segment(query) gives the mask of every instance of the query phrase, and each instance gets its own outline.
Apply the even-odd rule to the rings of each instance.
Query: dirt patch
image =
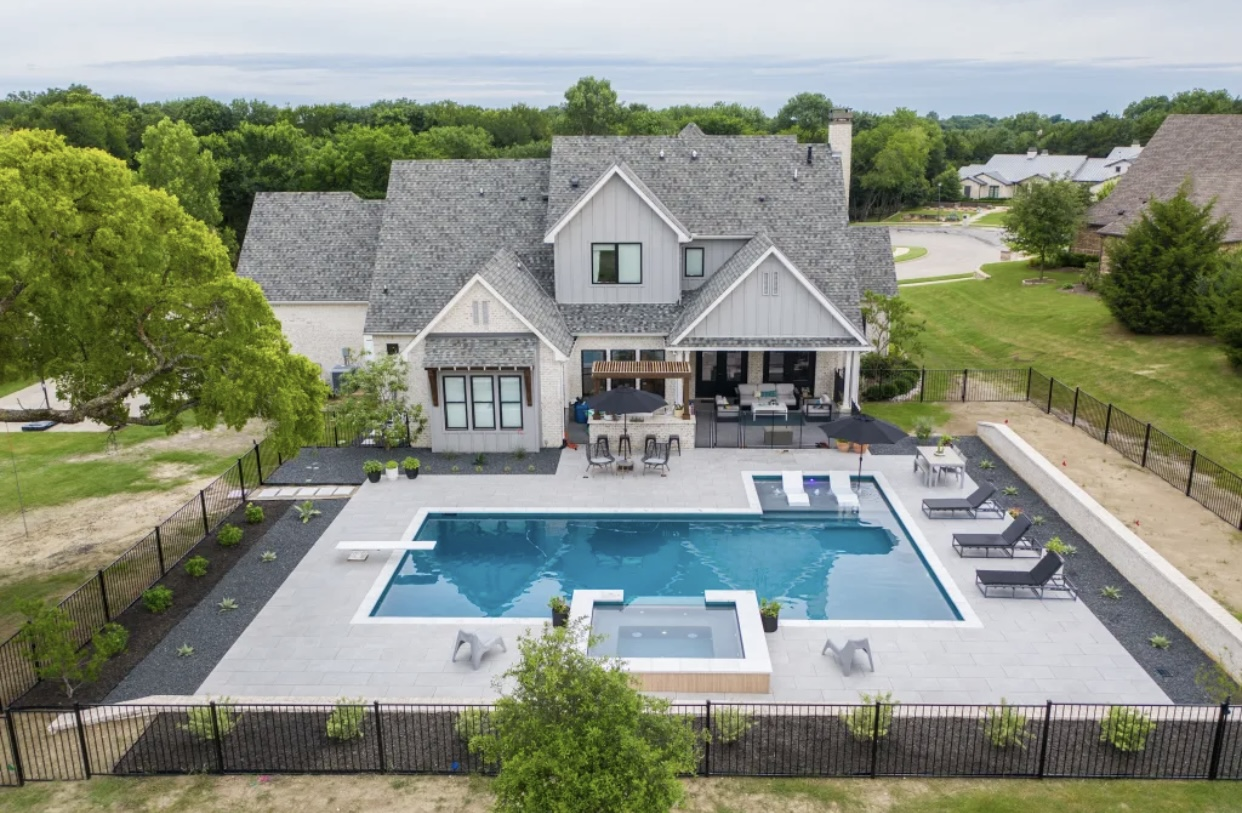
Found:
[[[946,428],[951,434],[977,434],[977,421],[1005,422],[1049,460],[1058,466],[1069,477],[1194,582],[1233,612],[1242,609],[1242,535],[1195,501],[1184,496],[1153,473],[1134,464],[1112,448],[1026,403],[950,403],[951,420]]]

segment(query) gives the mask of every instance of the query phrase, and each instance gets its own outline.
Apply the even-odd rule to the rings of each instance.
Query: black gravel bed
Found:
[[[893,444],[873,444],[869,446],[869,452],[874,455],[894,455],[913,456],[916,452],[916,448],[920,442],[913,436],[909,436]],[[934,442],[930,440],[924,443],[931,443]]]
[[[242,773],[302,773],[386,771],[412,773],[477,773],[484,767],[454,730],[456,712],[381,712],[383,767],[380,760],[380,738],[376,735],[374,710],[367,709],[362,723],[362,737],[346,741],[330,739],[326,734],[331,707],[326,705],[315,710],[283,711],[234,705],[229,715],[236,720],[236,727],[221,739],[219,754],[215,742],[202,739],[185,730],[187,713],[170,711],[158,714],[112,770],[117,775],[176,774],[219,770],[222,755],[224,771]]]
[[[105,702],[120,702],[152,695],[188,695],[194,693],[345,505],[346,500],[325,500],[314,502],[321,515],[303,524],[294,506],[286,502],[261,504],[268,513],[262,535],[246,531],[251,544],[244,539],[245,552],[175,626],[165,630],[157,644],[149,648],[140,663],[131,664],[124,679],[110,686]],[[226,597],[235,599],[239,605],[237,610],[221,611],[217,604]],[[271,550],[278,554],[274,562],[261,562],[260,553]],[[184,644],[194,648],[193,655],[181,657],[176,650]]]
[[[166,635],[192,613],[203,599],[211,593],[237,563],[244,561],[259,544],[259,540],[274,526],[282,513],[289,508],[290,502],[263,502],[265,517],[261,523],[250,525],[245,522],[243,506],[229,515],[221,525],[230,523],[243,528],[243,541],[232,547],[219,546],[216,537],[218,528],[202,540],[157,583],[173,591],[173,606],[159,615],[149,612],[140,600],[112,620],[129,630],[127,650],[106,663],[97,682],[79,688],[72,699],[67,698],[57,683],[42,681],[15,702],[16,706],[51,706],[110,701],[113,690],[162,643]],[[205,576],[193,577],[186,574],[183,567],[185,560],[200,555],[210,560]]]
[[[1055,512],[1040,496],[976,436],[956,438],[955,443],[968,461],[967,473],[976,483],[990,482],[998,488],[996,500],[1003,509],[1019,508],[1030,517],[1044,517],[1043,523],[1032,528],[1033,537],[1043,544],[1055,535],[1078,550],[1066,558],[1065,573],[1078,592],[1079,597],[1170,698],[1174,703],[1206,703],[1211,701],[1194,681],[1198,669],[1211,667],[1215,663],[1116,570],[1094,547]],[[1171,643],[1167,649],[1155,648],[1148,640],[1154,635],[1164,635]],[[1120,588],[1120,599],[1105,598],[1100,592],[1106,586]],[[996,464],[992,470],[979,469],[979,463],[986,459]],[[1017,487],[1018,495],[1008,496],[999,493],[1009,486]]]
[[[449,474],[475,475],[475,453],[438,453],[425,449],[399,448],[387,451],[370,447],[343,447],[339,448],[304,448],[296,458],[286,462],[264,480],[267,485],[315,485],[360,484],[366,479],[361,467],[365,460],[375,459],[385,463],[389,460],[400,462],[407,456],[417,457],[421,464],[419,476]],[[554,475],[561,459],[561,448],[529,452],[521,457],[512,453],[485,453],[481,474],[517,474]]]

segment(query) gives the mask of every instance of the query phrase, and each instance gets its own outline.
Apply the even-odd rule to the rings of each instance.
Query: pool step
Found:
[[[267,486],[250,492],[246,495],[248,499],[258,501],[266,500],[313,499],[349,499],[359,487],[352,485],[326,485],[324,486]],[[236,495],[240,499],[240,491]]]
[[[810,500],[803,487],[803,475],[801,471],[782,471],[782,487],[790,506],[810,506]]]

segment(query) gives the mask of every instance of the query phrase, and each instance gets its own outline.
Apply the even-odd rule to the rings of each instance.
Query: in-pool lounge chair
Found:
[[[997,551],[1013,559],[1017,551],[1027,551],[1039,556],[1040,548],[1035,540],[1025,535],[1032,525],[1031,520],[1024,514],[1019,514],[1001,534],[953,534],[952,546],[959,556],[965,556],[967,551],[983,551],[985,556],[990,556],[992,551]]]
[[[960,512],[965,512],[972,518],[977,518],[980,512],[992,513],[999,517],[1003,515],[1002,509],[991,499],[996,492],[995,485],[985,484],[978,487],[972,494],[964,498],[938,498],[926,499],[922,501],[922,512],[933,520],[938,514],[950,516]]]
[[[976,584],[985,597],[992,597],[991,590],[1009,590],[1008,598],[1043,598],[1045,591],[1065,592],[1076,601],[1076,591],[1063,575],[1058,575],[1063,563],[1062,559],[1054,552],[1045,552],[1043,558],[1029,571],[976,570]],[[1030,591],[1029,595],[1019,594],[1019,591]]]

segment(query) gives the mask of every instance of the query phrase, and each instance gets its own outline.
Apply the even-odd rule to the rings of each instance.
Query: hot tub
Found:
[[[634,598],[627,602],[622,591],[578,590],[573,593],[571,617],[585,619],[597,640],[589,646],[588,655],[620,658],[627,671],[635,675],[645,691],[696,693],[769,693],[771,666],[754,591],[706,591],[702,599]]]

